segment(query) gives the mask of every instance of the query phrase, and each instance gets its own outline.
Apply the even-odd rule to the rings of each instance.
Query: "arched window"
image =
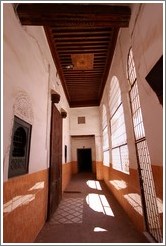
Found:
[[[13,142],[13,149],[12,156],[15,157],[24,157],[25,155],[26,138],[26,133],[23,127],[18,127],[14,133]]]
[[[115,169],[128,173],[129,171],[128,147],[127,145],[126,130],[124,118],[123,103],[122,105],[120,86],[119,88],[119,83],[118,78],[114,76],[111,81],[110,85],[109,102],[110,111],[111,119],[110,118],[111,132],[112,152],[112,167]]]
[[[129,93],[132,113],[132,119],[134,128],[135,142],[136,149],[138,160],[138,169],[140,181],[143,208],[145,225],[147,231],[155,238],[157,242],[162,242],[162,236],[157,204],[156,194],[151,166],[151,162],[147,143],[145,135],[144,125],[143,120],[141,108],[139,96],[138,86],[136,72],[132,49],[129,50],[127,65],[127,71],[128,79],[131,88]]]
[[[28,173],[29,165],[29,156],[30,148],[31,130],[32,126],[28,123],[24,121],[16,116],[14,116],[13,132],[11,140],[10,152],[9,161],[8,177],[11,178],[16,176],[21,175]]]
[[[103,164],[107,166],[109,166],[110,161],[109,158],[109,145],[108,130],[107,115],[106,106],[104,105],[103,104],[102,120],[102,136],[103,142],[102,140],[103,144]]]

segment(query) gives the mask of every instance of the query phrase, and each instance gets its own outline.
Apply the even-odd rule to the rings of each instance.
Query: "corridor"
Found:
[[[144,235],[137,231],[136,229],[117,201],[107,188],[103,181],[96,181],[94,174],[84,172],[84,173],[75,174],[63,194],[62,200],[58,208],[50,221],[46,223],[34,242],[37,243],[146,243],[148,242]]]
[[[109,1],[105,3],[98,1],[93,3],[89,2],[79,1],[69,3],[62,1],[48,3],[48,1],[24,3],[2,1],[2,38],[3,58],[1,63],[3,67],[2,86],[2,122],[3,149],[1,162],[3,166],[2,177],[2,197],[3,209],[2,224],[3,228],[2,242],[7,244],[56,243],[127,243],[149,243],[153,240],[157,243],[165,243],[163,236],[165,221],[165,204],[163,186],[165,179],[163,167],[165,160],[163,145],[164,128],[163,121],[163,78],[163,56],[164,12],[165,2],[115,2]]]

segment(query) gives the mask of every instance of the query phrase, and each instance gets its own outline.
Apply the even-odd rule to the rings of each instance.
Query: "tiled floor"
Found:
[[[53,216],[50,221],[49,224],[53,225],[56,224],[63,224],[78,223],[82,223],[83,215],[83,198],[63,198],[58,208]]]
[[[85,173],[74,175],[63,196],[61,203],[50,221],[46,223],[36,239],[34,243],[101,243],[148,243],[148,242],[144,235],[137,231],[123,210],[103,182],[95,180],[95,177],[91,174]]]

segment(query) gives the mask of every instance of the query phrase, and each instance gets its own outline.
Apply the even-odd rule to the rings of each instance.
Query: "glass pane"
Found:
[[[121,145],[120,150],[122,164],[122,170],[125,172],[129,173],[129,161],[128,146],[126,145],[122,146]]]
[[[105,151],[103,153],[103,162],[105,166],[109,166],[110,161],[109,157],[110,158],[109,154],[109,150]]]
[[[110,148],[109,147],[108,134],[108,127],[106,127],[103,131],[103,150]]]
[[[118,170],[122,170],[121,167],[121,160],[120,155],[119,148],[114,148],[116,149],[112,149],[112,166],[113,168]]]
[[[111,124],[112,140],[112,147],[115,147],[123,144],[126,143],[126,131],[124,119],[124,114],[122,104],[121,105],[118,109],[114,115],[111,119]]]
[[[137,140],[144,137],[145,136],[144,127],[143,121],[141,108],[140,103],[139,96],[138,92],[137,81],[136,81],[132,88],[130,92],[131,103],[133,118],[134,131],[136,139]]]
[[[105,105],[103,105],[103,109],[102,120],[102,129],[104,129],[107,125],[107,114]]]
[[[109,99],[110,99],[109,101],[109,105],[111,113],[111,117],[113,115],[120,104],[121,102],[121,93],[120,91],[118,79],[114,76],[111,81],[111,85]]]
[[[133,56],[132,50],[130,48],[128,59],[128,78],[131,85],[133,84],[136,79],[136,73],[134,61]]]

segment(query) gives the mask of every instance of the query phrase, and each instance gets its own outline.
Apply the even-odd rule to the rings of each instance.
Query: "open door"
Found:
[[[48,210],[47,217],[48,221],[51,218],[55,211],[62,197],[62,118],[60,113],[57,109],[53,102],[52,105],[51,125],[50,146],[50,159],[49,176],[49,180],[48,201]]]
[[[91,172],[92,170],[92,158],[91,149],[87,148],[88,149],[77,149],[77,154],[78,166],[79,172]]]

